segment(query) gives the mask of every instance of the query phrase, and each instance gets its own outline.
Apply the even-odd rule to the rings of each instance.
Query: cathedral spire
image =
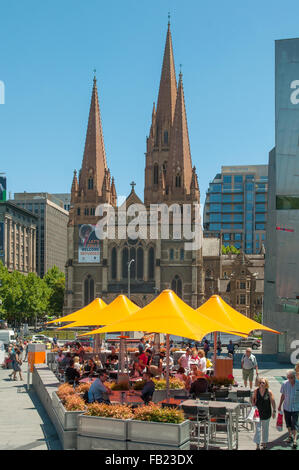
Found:
[[[162,67],[159,91],[157,104],[156,119],[158,126],[169,123],[171,125],[173,120],[175,107],[177,83],[176,80],[174,58],[173,53],[172,40],[170,28],[170,22],[168,22],[168,26]]]
[[[101,195],[105,172],[107,169],[107,165],[101,119],[96,76],[94,76],[92,94],[87,131],[86,136],[85,146],[81,172],[80,173],[80,190],[84,190],[85,194],[88,189],[94,189],[99,196]]]
[[[170,142],[170,148],[168,164],[168,183],[173,192],[178,194],[179,193],[189,194],[190,190],[193,172],[188,131],[187,119],[185,105],[182,75],[180,72],[177,94],[174,118],[173,123]]]

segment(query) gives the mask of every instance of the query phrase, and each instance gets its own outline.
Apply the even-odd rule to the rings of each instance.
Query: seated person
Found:
[[[197,397],[202,393],[208,392],[208,383],[206,379],[202,377],[198,377],[191,385],[190,390],[190,394],[195,398]]]
[[[189,360],[190,366],[194,364],[198,366],[199,366],[200,357],[199,356],[196,348],[193,348],[192,351],[192,353]]]
[[[109,394],[112,394],[111,390],[107,388],[104,384],[107,380],[108,376],[107,372],[105,370],[101,370],[98,374],[98,376],[94,382],[91,385],[88,392],[88,402],[91,403],[95,402],[102,403],[110,404]]]
[[[77,371],[78,369],[79,374],[81,372],[81,368],[79,356],[75,356],[73,360],[74,362],[74,367]]]
[[[155,385],[153,381],[152,380],[152,374],[149,372],[147,372],[143,374],[143,378],[145,382],[145,384],[142,390],[141,397],[143,400],[145,404],[147,404],[151,401],[153,394],[155,390]]]
[[[149,372],[154,376],[161,376],[162,374],[163,364],[163,360],[164,356],[163,353],[157,353],[152,355],[148,368]]]
[[[62,368],[66,369],[69,365],[71,360],[72,360],[72,356],[70,352],[67,352],[64,357],[60,362],[60,364],[61,368]]]
[[[69,364],[65,371],[65,379],[67,383],[71,384],[78,383],[80,378],[80,374],[78,370],[74,367],[74,363],[73,359],[71,359]]]
[[[116,349],[112,345],[111,352],[107,357],[106,361],[106,365],[111,369],[115,369],[118,364],[118,356],[116,353]]]
[[[98,370],[103,369],[103,366],[101,361],[98,355],[97,354],[94,358],[94,362],[96,370],[96,371],[100,371]]]
[[[177,371],[175,375],[175,379],[176,378],[180,380],[185,383],[185,389],[188,383],[188,378],[183,367],[180,367]]]
[[[86,362],[85,363],[83,369],[83,376],[86,377],[92,377],[95,371],[96,367],[96,366],[93,360],[91,359],[90,359]]]
[[[80,342],[76,342],[75,345],[75,352],[79,357],[79,362],[82,364],[84,361],[84,355],[85,353],[84,348],[81,344]]]
[[[130,375],[134,377],[139,377],[140,375],[138,368],[139,360],[139,354],[137,351],[134,355],[132,360],[130,364],[130,371],[131,369]]]

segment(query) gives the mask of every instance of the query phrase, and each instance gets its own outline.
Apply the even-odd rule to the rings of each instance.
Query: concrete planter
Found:
[[[179,448],[190,441],[190,421],[187,420],[180,424],[152,422],[133,420],[128,420],[128,440],[131,441],[131,450],[133,443],[139,444],[136,448],[137,449],[141,448],[140,443],[145,444],[153,444],[155,447],[160,448],[160,446],[170,446],[170,448]],[[142,448],[146,448],[143,444]]]
[[[128,442],[124,441],[109,439],[100,438],[91,436],[82,436],[78,434],[77,439],[77,450],[127,450],[128,448],[127,446]]]
[[[83,413],[81,412],[83,411],[68,411],[65,409],[63,404],[56,393],[55,391],[52,396],[52,404],[53,408],[56,413],[58,419],[63,429],[63,430],[67,431],[76,430],[77,428],[77,424],[78,416]]]
[[[127,425],[130,420],[124,420],[112,418],[107,418],[94,416],[90,416],[81,414],[78,419],[78,435],[88,437],[92,437],[111,440],[123,441],[127,441]]]

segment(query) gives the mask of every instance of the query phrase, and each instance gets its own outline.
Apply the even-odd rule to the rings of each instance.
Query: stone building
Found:
[[[66,280],[65,313],[77,310],[91,301],[94,297],[100,297],[109,303],[120,293],[127,294],[130,280],[130,298],[140,306],[144,306],[152,300],[156,294],[166,288],[172,288],[185,301],[195,308],[201,304],[204,299],[204,284],[202,250],[199,244],[185,250],[187,237],[177,236],[182,227],[182,220],[177,224],[177,218],[182,212],[185,204],[193,231],[197,228],[199,239],[203,236],[199,218],[195,213],[200,197],[196,171],[192,164],[184,97],[182,74],[180,72],[178,84],[176,78],[170,24],[168,24],[157,105],[153,107],[150,131],[146,142],[144,203],[136,194],[132,183],[132,189],[125,202],[126,211],[134,204],[143,204],[146,209],[144,224],[147,237],[134,239],[126,233],[133,216],[127,214],[120,222],[122,216],[120,210],[116,215],[116,223],[120,228],[111,239],[97,239],[95,226],[101,218],[97,211],[97,207],[102,204],[108,204],[115,210],[117,206],[117,198],[115,182],[111,177],[107,162],[104,143],[96,79],[94,79],[85,146],[81,170],[78,177],[75,170],[71,191],[71,201],[68,228],[68,259],[66,265]],[[171,207],[169,238],[161,236],[161,222],[157,223],[158,237],[149,237],[150,225],[149,209],[153,204],[164,204],[164,209]],[[128,263],[133,260],[128,270]]]
[[[24,274],[32,272],[36,272],[36,233],[37,217],[25,209],[19,207],[9,200],[5,202],[0,202],[0,259],[10,272],[16,270]]]
[[[239,312],[251,318],[256,314],[263,314],[264,279],[264,272],[265,256],[263,253],[245,255],[242,251],[238,254],[231,254],[225,255],[221,254],[221,247],[219,238],[205,238],[203,245],[203,253],[205,276],[205,295],[207,300],[213,294],[219,294],[225,301]]]

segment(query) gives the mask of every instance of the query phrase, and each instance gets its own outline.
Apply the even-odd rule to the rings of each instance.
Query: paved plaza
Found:
[[[11,381],[9,378],[10,370],[6,370],[0,369],[0,412],[1,416],[0,425],[0,450],[60,450],[61,446],[56,431],[32,387],[28,394],[26,387],[26,373],[23,372],[24,381]],[[283,380],[285,380],[286,372],[292,366],[277,364],[269,364],[260,366],[260,375],[268,378],[270,387],[274,394],[277,407],[280,399],[280,387]],[[276,429],[276,420],[271,420],[270,429],[270,438],[269,449],[274,450],[291,450],[290,446],[286,444],[287,433],[284,424],[284,431],[279,433]],[[239,433],[239,450],[255,450],[255,445],[253,439],[253,432],[244,430]],[[238,368],[234,370],[234,375],[237,381],[242,384],[242,370]],[[23,364],[23,370],[25,371],[27,365]]]

